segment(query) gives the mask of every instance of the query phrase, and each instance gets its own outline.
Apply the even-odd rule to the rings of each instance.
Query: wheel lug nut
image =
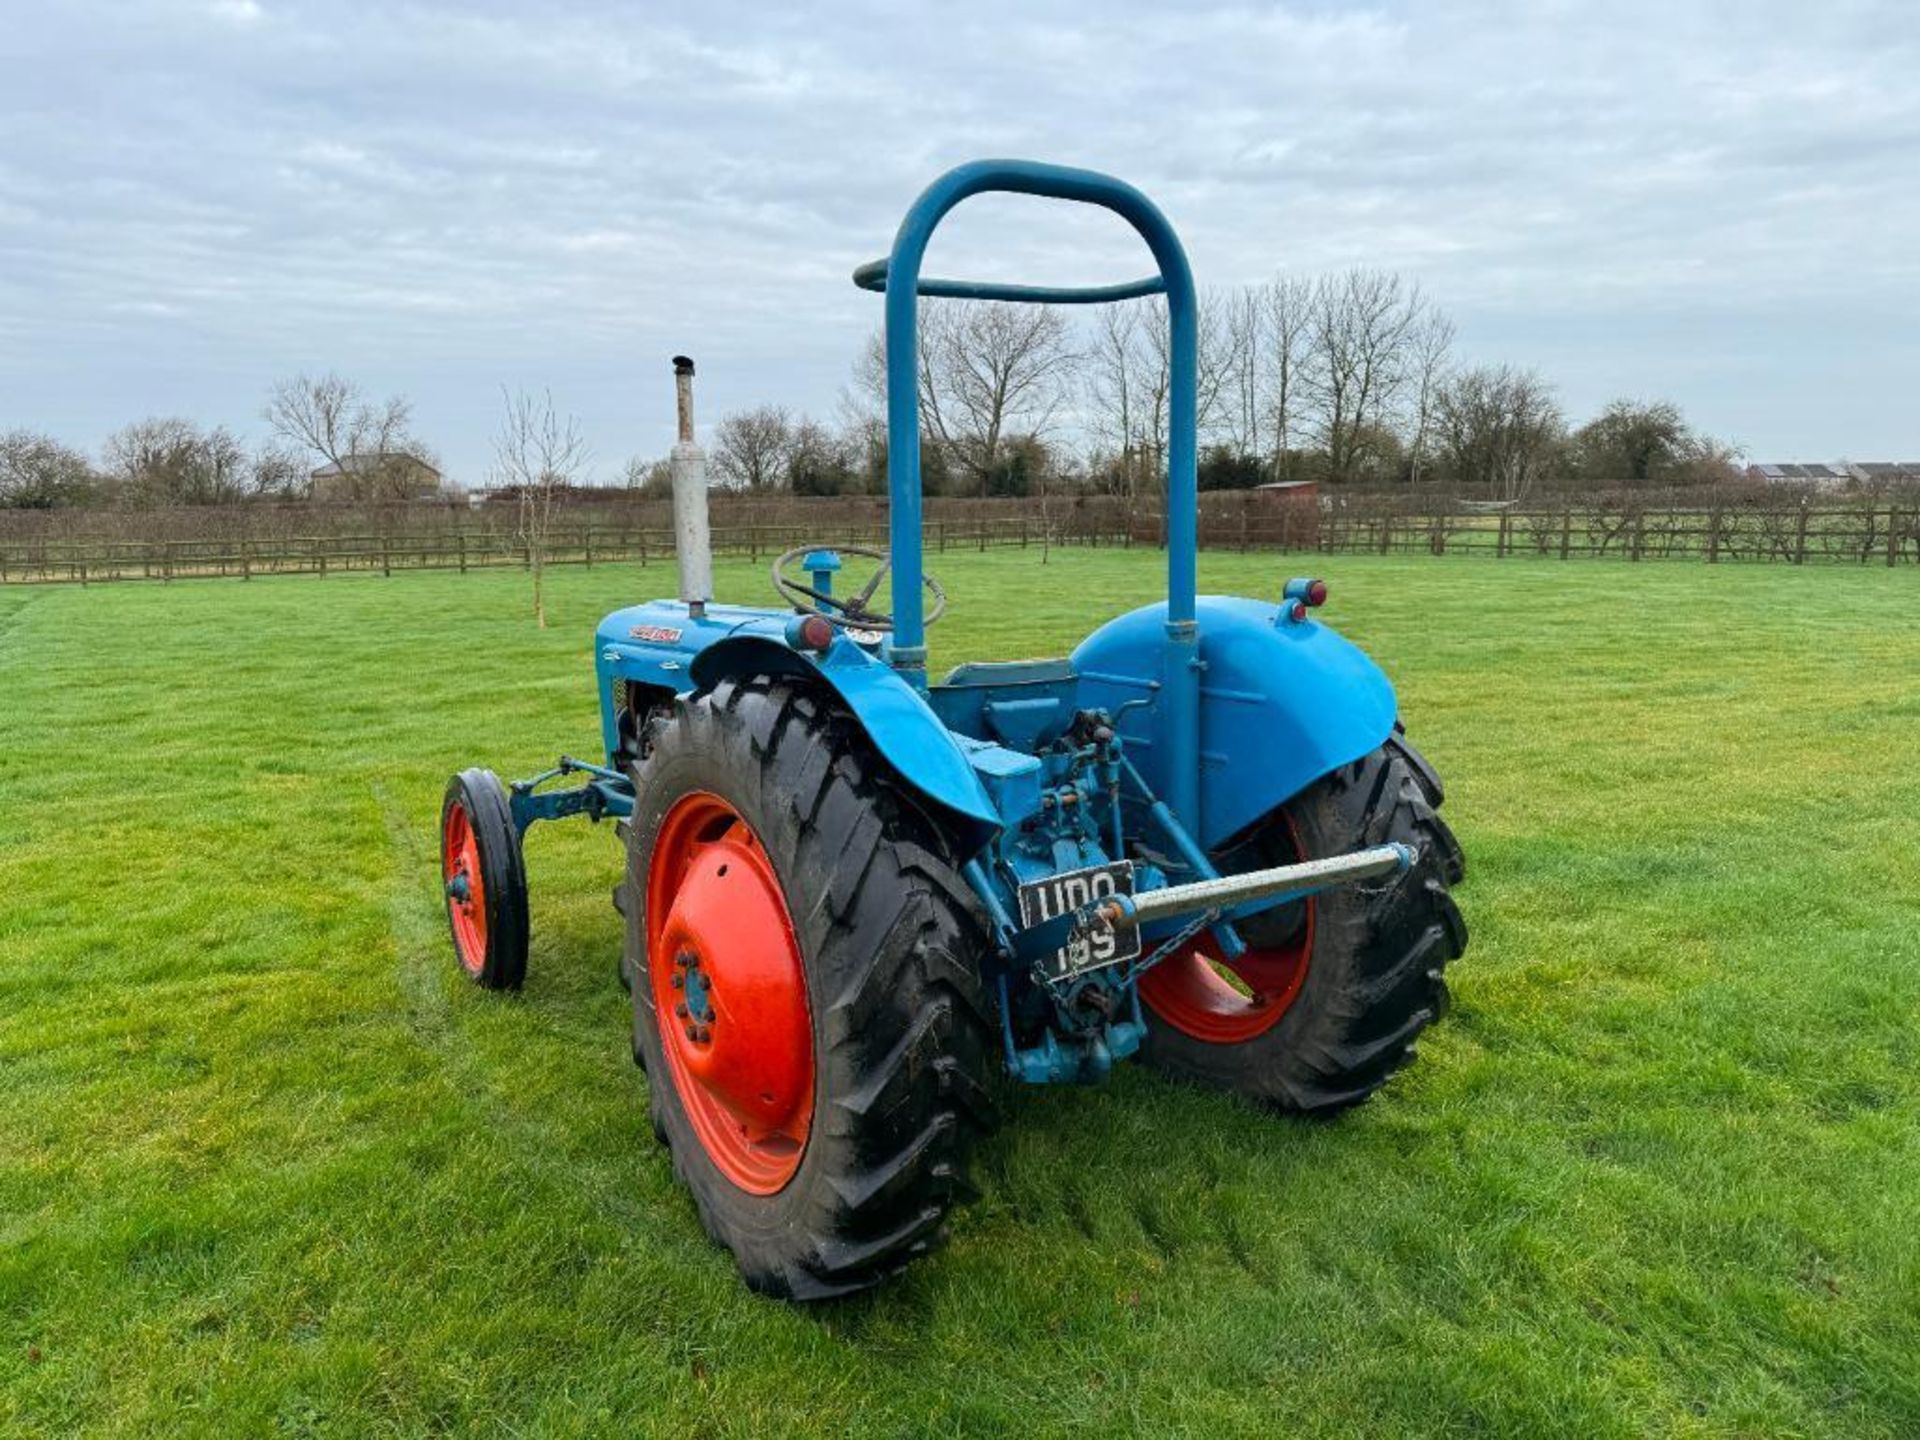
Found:
[[[673,988],[680,989],[684,987],[684,975],[677,973],[671,977],[671,984]]]
[[[675,1013],[677,1017],[684,1019],[688,1017],[689,1013],[688,1005],[684,1001],[676,1003],[675,1008]]]

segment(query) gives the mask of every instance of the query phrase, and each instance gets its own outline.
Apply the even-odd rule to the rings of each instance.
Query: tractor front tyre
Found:
[[[949,1207],[974,1194],[964,1171],[969,1148],[992,1120],[987,1085],[996,1049],[980,968],[986,930],[951,840],[882,762],[856,724],[817,689],[759,675],[693,695],[651,722],[646,758],[633,768],[636,801],[628,836],[626,955],[631,977],[635,1052],[648,1076],[651,1120],[711,1237],[731,1251],[746,1282],[757,1292],[804,1301],[831,1298],[872,1286],[942,1241]]]
[[[526,971],[529,934],[527,886],[519,835],[513,823],[506,789],[495,773],[475,767],[451,778],[444,793],[441,822],[442,881],[455,955],[465,973],[484,989],[504,990],[519,989]]]
[[[1447,1008],[1444,966],[1464,951],[1468,932],[1447,887],[1464,873],[1460,847],[1435,808],[1441,799],[1438,778],[1398,732],[1379,749],[1319,780],[1212,856],[1226,873],[1339,854],[1395,840],[1418,849],[1412,868],[1376,881],[1336,888],[1252,917],[1238,928],[1248,947],[1241,957],[1226,961],[1210,937],[1154,966],[1139,983],[1149,1028],[1142,1059],[1162,1071],[1291,1113],[1327,1116],[1363,1102],[1415,1057],[1415,1037]]]

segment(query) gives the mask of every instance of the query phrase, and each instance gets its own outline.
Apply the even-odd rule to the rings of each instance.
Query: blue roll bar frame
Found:
[[[917,302],[921,296],[1053,304],[1098,304],[1165,294],[1170,333],[1167,505],[1168,586],[1165,655],[1160,696],[1169,755],[1167,804],[1189,833],[1198,833],[1200,683],[1196,618],[1197,486],[1197,296],[1187,256],[1172,226],[1154,203],[1133,185],[1096,171],[1003,158],[971,162],[950,170],[924,189],[903,218],[888,258],[858,267],[855,284],[884,293],[893,622],[890,662],[917,689],[927,686],[923,593],[922,484],[919,419]],[[941,219],[963,199],[991,192],[1024,194],[1093,205],[1121,215],[1146,242],[1160,274],[1123,284],[1092,287],[1050,287],[921,277],[925,250]]]

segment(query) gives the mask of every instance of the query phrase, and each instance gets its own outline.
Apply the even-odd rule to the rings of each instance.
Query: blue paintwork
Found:
[[[1103,304],[1164,294],[1168,290],[1164,277],[1155,275],[1133,281],[1092,287],[1056,287],[997,282],[968,281],[920,277],[916,290],[920,297],[1049,304]],[[880,293],[886,292],[890,260],[882,258],[857,267],[852,276],[857,287]]]
[[[929,703],[946,726],[963,734],[1004,744],[1016,749],[1034,753],[1059,736],[1072,721],[1076,683],[1070,660],[1062,658],[1030,661],[976,663],[958,667],[928,692]]]
[[[1367,754],[1389,738],[1397,711],[1393,688],[1384,674],[1360,649],[1314,618],[1275,628],[1276,605],[1238,597],[1204,596],[1198,601],[1202,679],[1200,824],[1183,821],[1209,851],[1328,772]],[[1164,605],[1141,607],[1101,627],[1073,653],[1079,678],[1078,705],[1117,712],[1124,703],[1145,698],[1153,702],[1118,716],[1127,754],[1155,793],[1165,796],[1171,746],[1153,682],[1160,680]]]
[[[622,686],[643,686],[657,703],[746,674],[804,675],[830,687],[902,780],[945,813],[962,848],[964,876],[983,902],[996,941],[980,963],[999,991],[1008,1070],[1032,1081],[1098,1078],[1145,1035],[1131,961],[1070,975],[1043,964],[1065,942],[1072,915],[1020,929],[1020,886],[1127,857],[1139,892],[1215,872],[1208,853],[1326,773],[1371,751],[1390,735],[1396,708],[1391,684],[1362,652],[1313,617],[1292,618],[1293,604],[1196,595],[1197,302],[1187,258],[1165,216],[1134,187],[1099,173],[1008,159],[962,165],[937,179],[906,212],[888,257],[856,270],[856,283],[885,293],[893,635],[866,647],[839,629],[823,652],[808,650],[794,611],[659,600],[610,613],[596,631],[595,652],[606,768],[563,759],[559,769],[514,787],[511,806],[519,830],[539,819],[631,813],[617,700]],[[1164,294],[1170,326],[1167,598],[1102,625],[1069,659],[965,665],[931,688],[926,673],[917,320],[918,297],[1067,304],[1106,303]],[[1159,274],[1117,285],[1065,288],[925,278],[919,272],[939,221],[964,198],[998,190],[1097,205],[1121,215],[1149,246]],[[1231,954],[1241,946],[1232,922],[1278,901],[1268,897],[1230,912],[1170,918],[1147,928],[1146,944],[1170,943],[1203,923]],[[801,559],[815,589],[828,594],[841,557],[822,547]],[[538,790],[547,780],[580,771],[588,778],[575,788]],[[1304,580],[1289,582],[1286,595],[1305,600]]]
[[[830,549],[818,549],[808,553],[801,561],[802,567],[810,576],[812,588],[824,596],[832,596],[832,576],[843,568],[843,562],[837,552]]]
[[[802,673],[824,678],[857,717],[878,750],[909,784],[965,821],[977,844],[1001,823],[967,753],[918,692],[877,655],[841,634],[822,656],[797,652],[785,641],[789,611],[708,604],[704,618],[694,618],[682,602],[661,600],[616,611],[604,618],[596,633],[596,664],[601,694],[603,740],[611,758],[619,747],[614,708],[614,685],[633,681],[679,695],[732,676],[756,673]]]
[[[856,273],[857,284],[885,290],[890,518],[894,628],[893,662],[924,689],[926,660],[921,583],[923,570],[917,304],[921,293],[976,299],[1042,300],[1057,303],[1097,303],[1155,293],[1166,294],[1169,321],[1168,574],[1162,697],[1164,744],[1178,761],[1165,766],[1165,798],[1175,814],[1191,826],[1197,816],[1199,784],[1199,674],[1193,666],[1197,533],[1197,300],[1190,265],[1173,227],[1149,198],[1125,181],[1092,171],[1019,160],[984,160],[956,167],[937,179],[909,206],[884,266],[869,264]],[[920,279],[926,247],[942,218],[964,199],[986,192],[1021,193],[1100,206],[1125,218],[1146,243],[1159,268],[1158,286],[1148,282],[1076,290]]]

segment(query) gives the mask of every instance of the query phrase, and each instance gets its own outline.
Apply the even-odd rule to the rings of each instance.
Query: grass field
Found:
[[[1412,734],[1443,772],[1470,874],[1459,896],[1473,933],[1450,1015],[1382,1098],[1334,1126],[1290,1124],[1129,1068],[1102,1090],[1025,1092],[976,1165],[986,1198],[958,1216],[951,1247],[878,1295],[810,1311],[752,1299],[705,1237],[647,1130],[618,984],[614,836],[582,824],[544,828],[530,842],[535,954],[523,996],[490,998],[455,976],[438,897],[434,831],[444,775],[469,762],[529,774],[562,749],[594,753],[589,628],[613,604],[671,589],[669,569],[569,569],[552,576],[554,628],[534,630],[519,574],[0,590],[0,1434],[963,1435],[983,1434],[1915,1436],[1920,1424],[1920,588],[1912,572],[1336,559],[1328,613],[1393,673]],[[1143,552],[941,556],[957,610],[935,634],[937,660],[1060,653],[1097,620],[1159,590],[1159,557]],[[1298,560],[1208,554],[1205,586],[1270,594]],[[760,596],[759,572],[724,566],[728,598]]]

